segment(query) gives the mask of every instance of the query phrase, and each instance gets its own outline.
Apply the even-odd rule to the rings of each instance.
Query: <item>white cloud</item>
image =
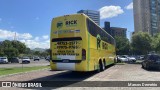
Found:
[[[26,46],[32,49],[37,48],[41,48],[46,49],[50,48],[50,41],[47,36],[48,35],[44,35],[41,37],[36,37],[33,39],[23,40],[19,40],[24,43],[26,44],[24,45],[28,45]]]
[[[33,40],[38,41],[41,39],[39,37],[34,37],[36,38]]]
[[[50,37],[47,35],[43,35],[42,38],[44,39],[48,39]]]
[[[18,39],[31,39],[32,37],[32,35],[28,33],[19,34],[19,32],[17,35]]]
[[[24,43],[25,43],[25,46],[26,44],[29,48],[33,49],[35,48],[39,48],[48,49],[50,46],[50,42],[47,41],[49,40],[44,41],[40,41],[32,40],[19,40]]]
[[[44,42],[50,43],[50,40],[49,39]]]
[[[32,37],[32,35],[28,33],[21,33],[23,34],[15,32],[14,32],[7,30],[0,29],[0,39],[13,39],[16,34],[16,37],[19,39],[31,39]]]
[[[50,48],[50,40],[46,38],[48,37],[45,35],[41,37],[35,37],[34,39],[22,40],[20,40],[28,46],[28,47],[32,49],[37,48],[41,48],[46,49]],[[44,37],[45,36],[47,37]],[[44,40],[44,38],[45,38],[45,39]]]
[[[0,39],[9,39],[10,37],[10,39],[14,37],[15,36],[15,32],[13,32],[5,30],[0,29]]]
[[[40,48],[47,49],[50,47],[50,41],[49,36],[45,35],[41,36],[43,37],[40,37],[36,36],[38,37],[33,37],[31,34],[27,33],[19,33],[7,30],[0,29],[0,40],[7,40],[5,39],[13,40],[15,35],[16,35],[17,38],[15,38],[23,43],[25,43],[26,46],[32,49],[36,48]]]
[[[111,5],[112,6],[105,6],[99,9],[100,13],[100,18],[102,19],[115,17],[119,15],[120,14],[124,13],[123,9],[119,6],[115,6]]]
[[[132,2],[124,8],[128,9],[127,10],[133,9],[133,2]]]

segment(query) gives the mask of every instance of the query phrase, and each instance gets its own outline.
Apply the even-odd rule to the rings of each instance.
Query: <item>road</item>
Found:
[[[43,59],[42,59],[39,61],[33,61],[31,58],[31,62],[28,64],[21,64],[21,60],[19,61],[20,63],[14,63],[4,64],[0,64],[0,68],[6,68],[19,67],[27,67],[40,66],[45,66],[51,64],[49,62]]]
[[[82,72],[81,73],[77,72],[65,71],[59,71],[43,70],[26,73],[21,74],[17,75],[9,76],[1,78],[0,77],[0,81],[69,81],[80,81],[78,82],[87,81],[160,81],[160,72],[158,71],[149,71],[142,69],[140,64],[123,64],[121,65],[115,65],[111,67],[110,67],[104,71],[99,73],[91,72],[86,73]],[[146,87],[141,87],[139,88],[135,87],[131,88],[127,87],[90,87],[61,87],[57,88],[53,88],[56,89],[60,89],[64,90],[69,89],[67,90],[74,89],[72,90],[79,89],[90,89],[94,90],[101,89],[107,90],[105,89],[118,90],[155,90],[160,90],[160,88],[154,87],[156,88]]]

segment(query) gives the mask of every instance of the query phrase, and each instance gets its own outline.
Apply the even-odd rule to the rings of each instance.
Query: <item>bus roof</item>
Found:
[[[72,14],[60,16],[58,16],[52,19],[59,18],[69,16],[82,15],[87,16],[85,14],[81,13],[77,14]]]

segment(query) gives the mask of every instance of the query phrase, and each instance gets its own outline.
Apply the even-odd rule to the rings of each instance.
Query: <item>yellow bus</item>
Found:
[[[99,71],[103,71],[107,65],[114,64],[115,60],[114,61],[115,55],[115,42],[114,38],[101,28],[95,23],[87,16],[84,14],[74,14],[72,15],[67,15],[59,17],[53,18],[51,26],[50,44],[51,52],[51,56],[50,65],[52,70],[63,70],[82,71],[92,71],[96,70]]]

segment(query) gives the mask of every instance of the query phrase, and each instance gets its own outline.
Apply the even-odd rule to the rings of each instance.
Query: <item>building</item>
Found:
[[[133,4],[134,18],[134,23],[135,33],[140,32],[138,31],[146,32],[153,36],[158,33],[160,32],[160,0],[133,0]]]
[[[105,24],[103,29],[108,33],[114,37],[118,36],[123,37],[127,38],[126,37],[126,34],[127,28],[115,27],[110,27],[110,22],[104,22],[104,24]]]
[[[110,28],[110,22],[104,22],[104,28],[103,29],[108,33],[111,35],[112,35],[112,32]]]
[[[110,28],[112,32],[112,36],[114,37],[119,36],[117,37],[121,36],[119,37],[125,37],[126,39],[126,34],[127,28],[116,27],[112,27]]]
[[[99,25],[100,25],[100,12],[99,11],[87,10],[81,10],[76,13],[83,13],[87,15],[88,17],[89,15],[89,19],[90,18],[96,23]]]

